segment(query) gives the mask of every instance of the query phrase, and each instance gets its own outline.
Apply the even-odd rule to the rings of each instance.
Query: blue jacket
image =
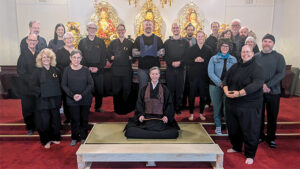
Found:
[[[222,82],[220,78],[221,78],[222,73],[224,64],[224,58],[223,58],[219,55],[217,54],[212,57],[211,58],[208,65],[208,75],[211,80],[216,86],[220,87],[221,82]],[[226,69],[229,70],[231,66],[238,62],[237,61],[235,57],[230,55],[228,56],[227,62]]]

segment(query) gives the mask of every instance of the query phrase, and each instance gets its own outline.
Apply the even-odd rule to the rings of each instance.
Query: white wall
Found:
[[[287,64],[289,64],[295,67],[299,67],[300,69],[300,56],[299,52],[300,42],[300,33],[299,35],[300,22],[299,17],[300,19],[300,1],[298,0],[276,0],[274,14],[274,16],[273,31],[276,37],[276,42],[275,46],[276,46],[278,51],[284,55]]]
[[[217,21],[230,24],[231,20],[235,18],[240,18],[243,25],[247,26],[257,34],[259,46],[263,35],[267,33],[274,33],[277,40],[275,49],[287,55],[285,60],[292,61],[294,65],[300,67],[300,61],[295,62],[296,41],[298,38],[291,36],[292,32],[298,32],[299,22],[295,26],[291,26],[291,20],[296,18],[293,12],[299,10],[299,0],[205,0],[193,0],[198,6],[205,19],[204,30],[208,35],[210,32],[210,22]],[[41,24],[41,36],[45,37],[47,42],[53,38],[54,28],[56,24],[60,22],[65,24],[68,21],[80,22],[82,34],[86,33],[85,24],[89,21],[90,17],[94,11],[93,0],[0,0],[1,9],[0,21],[2,23],[0,35],[1,39],[0,51],[1,49],[0,61],[0,65],[15,65],[19,54],[19,44],[22,38],[28,34],[28,22],[31,20],[39,20]],[[132,5],[128,6],[128,0],[107,0],[115,9],[120,19],[127,27],[127,34],[134,36],[134,27],[135,17],[146,0],[139,0],[139,4],[136,8]],[[165,28],[163,31],[165,38],[171,35],[171,24],[178,16],[178,11],[192,0],[175,0],[171,7],[167,6],[163,9],[157,0],[153,0],[157,7],[165,23]],[[295,43],[286,43],[291,41]]]

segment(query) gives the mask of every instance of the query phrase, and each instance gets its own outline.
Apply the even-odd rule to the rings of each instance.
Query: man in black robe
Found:
[[[35,99],[34,95],[30,92],[31,87],[30,84],[30,79],[31,75],[34,71],[37,68],[35,67],[36,61],[36,57],[39,52],[36,48],[36,47],[38,43],[37,35],[33,33],[30,33],[27,37],[26,41],[27,45],[27,48],[24,48],[20,55],[18,59],[17,66],[17,70],[22,87],[20,90],[21,94],[21,98],[22,112],[25,124],[28,131],[28,135],[33,135],[36,126],[35,125]]]
[[[109,59],[112,63],[111,72],[112,70],[112,83],[113,99],[115,112],[119,114],[123,114],[125,110],[125,103],[126,103],[130,93],[131,89],[132,74],[131,57],[133,42],[124,36],[126,32],[125,25],[121,24],[117,26],[117,31],[119,38],[112,41],[111,42],[108,47]]]
[[[178,24],[177,23],[173,23],[172,25],[172,29],[173,37],[172,37],[166,41],[164,45],[165,49],[165,58],[167,65],[166,76],[167,86],[171,93],[173,100],[174,107],[176,114],[181,114],[180,109],[182,105],[183,92],[184,88],[184,61],[186,56],[188,52],[189,46],[188,42],[180,36],[180,28]]]
[[[94,82],[95,94],[94,92],[95,100],[95,111],[100,112],[104,112],[104,111],[100,109],[102,105],[102,101],[104,86],[104,81],[103,70],[106,63],[106,59],[107,53],[105,44],[104,40],[101,39],[96,36],[97,29],[97,25],[93,22],[89,22],[87,25],[88,36],[80,41],[79,44],[78,49],[82,52],[83,56],[83,65],[89,68],[90,71]]]
[[[178,132],[179,128],[174,118],[174,113],[171,95],[166,86],[163,85],[158,82],[160,75],[160,71],[158,67],[154,67],[149,70],[150,74],[151,81],[145,86],[139,90],[139,94],[138,99],[136,105],[136,112],[134,117],[130,119],[125,129],[125,136],[128,138],[159,139],[174,139],[178,137]]]

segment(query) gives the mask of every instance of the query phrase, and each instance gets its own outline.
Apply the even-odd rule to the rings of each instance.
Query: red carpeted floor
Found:
[[[23,119],[21,109],[21,104],[20,100],[11,99],[5,100],[0,98],[0,123],[23,123]],[[290,98],[281,98],[280,109],[278,117],[278,122],[300,122],[300,97],[292,97]],[[103,99],[103,104],[102,109],[108,112],[104,113],[94,112],[93,105],[91,107],[91,112],[89,116],[89,122],[120,121],[127,121],[129,117],[133,117],[133,112],[126,115],[118,115],[114,113],[108,113],[113,111],[112,97],[107,97]],[[176,116],[176,120],[181,121],[188,121],[187,118],[189,115],[189,111],[184,109],[182,116]],[[212,112],[205,108],[205,115],[207,116],[207,120],[203,122],[213,122]],[[195,121],[200,121],[199,116],[199,108],[196,107],[194,111],[197,118]],[[196,99],[196,106],[198,105],[198,101]]]
[[[0,169],[73,169],[77,168],[76,156],[76,152],[79,146],[72,147],[69,145],[70,141],[70,137],[64,137],[61,145],[52,145],[50,150],[45,150],[41,145],[37,137],[33,138],[2,138],[0,140]],[[254,164],[249,166],[244,164],[245,156],[240,153],[229,154],[225,150],[232,147],[227,137],[212,137],[225,153],[224,160],[224,168],[229,169],[298,169],[300,165],[300,141],[299,136],[291,136],[287,137],[281,137],[276,140],[279,148],[271,150],[265,142],[259,145]],[[23,123],[20,100],[4,100],[0,99],[0,123]],[[300,122],[300,97],[292,97],[290,98],[281,98],[281,103],[278,122]],[[111,96],[103,99],[103,109],[108,111],[104,113],[94,112],[93,108],[89,117],[90,122],[123,122],[127,121],[129,117],[133,116],[133,112],[126,115],[119,115],[112,113],[113,109]],[[207,169],[212,167],[209,163],[196,163],[188,162],[184,163],[176,162],[168,163],[158,163],[156,168],[160,169],[171,168],[196,168]],[[99,169],[106,168],[154,168],[152,167],[145,167],[145,163],[93,163],[92,168]],[[17,126],[6,126],[4,125],[0,127],[0,135],[7,134],[26,134],[25,125]],[[299,124],[286,126],[278,125],[278,131],[290,132],[295,132],[300,133]],[[187,121],[189,114],[186,109],[181,116],[176,116],[176,120],[180,122]],[[207,120],[201,122],[213,122],[212,112],[206,109],[205,113]],[[209,133],[213,133],[214,127],[213,125],[204,126]],[[200,110],[195,108],[196,121],[200,122],[198,111]],[[69,127],[62,130],[62,134],[70,134]]]
[[[0,150],[0,168],[3,169],[73,169],[77,168],[76,156],[75,154],[79,146],[79,145],[73,147],[69,146],[69,141],[64,141],[59,145],[52,145],[50,150],[45,150],[38,141],[1,141]],[[243,154],[239,153],[226,153],[226,149],[230,148],[231,146],[228,140],[216,140],[216,141],[225,153],[224,158],[224,168],[227,169],[299,169],[300,153],[300,144],[299,139],[293,138],[288,139],[278,139],[277,142],[279,147],[276,149],[269,148],[265,142],[259,145],[254,164],[249,166],[244,163],[245,158]],[[157,163],[157,169],[172,168],[191,168],[195,169],[197,168],[206,169],[211,168],[210,163],[186,162],[183,163],[179,162],[166,162],[164,163]],[[125,168],[154,168],[152,167],[145,167],[145,163],[110,163],[93,163],[92,168],[98,169]]]

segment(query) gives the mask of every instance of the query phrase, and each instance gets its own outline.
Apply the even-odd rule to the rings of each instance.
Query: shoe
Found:
[[[81,141],[81,144],[84,144],[85,140],[83,138]]]
[[[99,108],[95,108],[96,113],[97,112],[104,113],[105,111]]]
[[[34,133],[34,131],[32,130],[28,130],[27,133],[27,135],[33,135]]]
[[[200,118],[202,121],[206,120],[206,117],[202,114],[200,114]]]
[[[275,141],[269,141],[268,143],[270,148],[277,148],[277,143],[276,145]]]
[[[216,127],[215,132],[217,135],[222,135],[221,127]]]
[[[75,146],[77,142],[77,140],[72,140],[70,144],[71,146]]]

